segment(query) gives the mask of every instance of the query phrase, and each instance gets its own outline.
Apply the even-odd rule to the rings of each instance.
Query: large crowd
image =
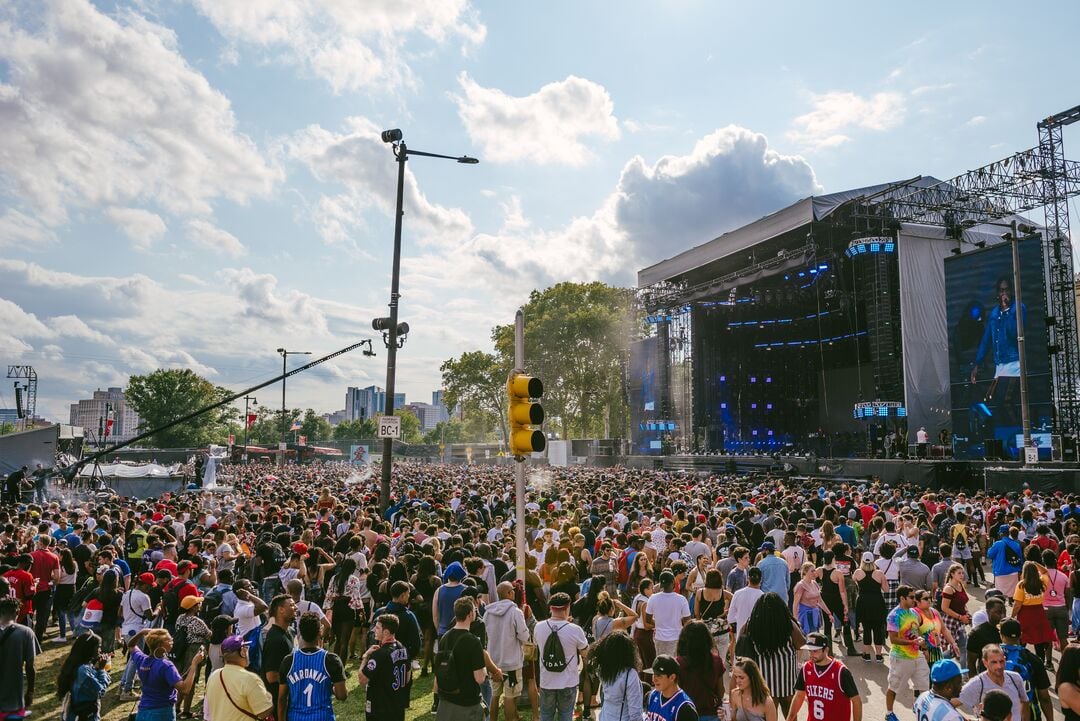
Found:
[[[407,708],[442,721],[516,721],[522,707],[542,721],[597,718],[601,721],[796,721],[862,721],[861,675],[874,664],[887,665],[886,721],[911,713],[919,720],[1050,721],[1059,710],[1068,721],[1080,721],[1080,645],[1070,645],[1080,628],[1080,500],[1069,494],[954,492],[875,483],[821,485],[812,479],[694,475],[630,469],[560,468],[530,470],[526,502],[524,581],[516,560],[513,479],[510,467],[418,464],[396,463],[389,509],[379,512],[378,477],[343,464],[223,466],[214,492],[195,490],[142,500],[101,494],[81,499],[53,486],[0,507],[0,719],[25,719],[46,692],[61,701],[61,721],[97,721],[106,693],[131,704],[136,721],[200,717],[217,721],[329,721],[349,711],[349,675],[365,687],[363,714],[372,721],[403,721]],[[55,687],[35,688],[42,644],[67,644]],[[435,691],[429,698],[412,694],[417,679],[431,675]]]

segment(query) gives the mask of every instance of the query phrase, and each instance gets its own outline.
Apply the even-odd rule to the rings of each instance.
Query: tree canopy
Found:
[[[183,416],[228,397],[230,393],[227,389],[215,385],[188,369],[160,369],[148,374],[131,376],[124,396],[141,418],[139,431],[143,432],[158,428]],[[155,434],[148,439],[147,443],[165,448],[198,447],[214,442],[222,442],[228,434],[228,424],[236,415],[235,409],[225,405],[177,426]]]

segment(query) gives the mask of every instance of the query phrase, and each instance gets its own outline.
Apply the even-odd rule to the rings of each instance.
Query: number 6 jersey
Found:
[[[852,674],[838,659],[831,659],[830,664],[821,667],[808,660],[803,666],[795,686],[796,691],[805,691],[809,721],[851,721],[851,703],[849,698],[860,695]]]

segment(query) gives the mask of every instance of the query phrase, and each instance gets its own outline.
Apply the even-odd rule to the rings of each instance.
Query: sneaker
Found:
[[[894,712],[888,712],[885,717],[885,721],[899,721],[898,718]]]
[[[60,644],[61,643],[66,643],[68,639],[64,636],[59,636],[52,639],[52,643]]]
[[[132,691],[122,691],[119,695],[119,701],[121,702],[134,701],[140,698],[139,694],[137,694]]]

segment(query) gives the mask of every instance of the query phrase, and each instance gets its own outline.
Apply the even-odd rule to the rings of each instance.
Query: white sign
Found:
[[[1025,455],[1025,462],[1028,464],[1037,464],[1039,460],[1039,456],[1038,447],[1029,447],[1024,447]]]
[[[400,438],[401,426],[401,418],[394,416],[380,416],[378,419],[378,437],[383,438],[390,438],[395,439]]]

